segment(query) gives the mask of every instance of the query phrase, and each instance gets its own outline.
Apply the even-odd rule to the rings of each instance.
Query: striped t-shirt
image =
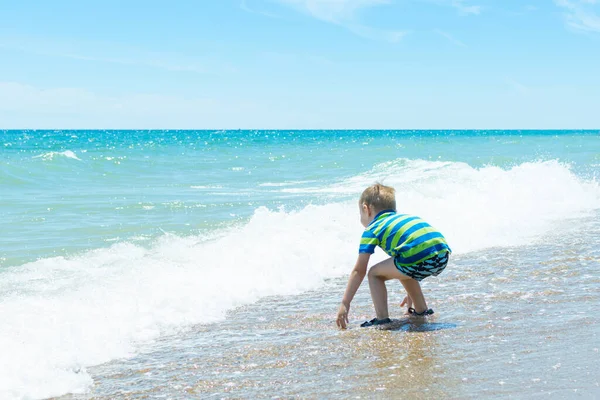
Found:
[[[443,235],[417,216],[398,214],[393,210],[384,210],[376,215],[374,219],[364,231],[360,241],[359,253],[374,253],[376,246],[380,246],[388,255],[395,258],[398,265],[407,266],[416,264],[432,257],[444,251],[452,252]]]

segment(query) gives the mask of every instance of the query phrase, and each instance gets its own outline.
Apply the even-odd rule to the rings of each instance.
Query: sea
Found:
[[[0,130],[0,399],[173,399],[470,398],[600,398],[600,131],[570,130],[544,131],[390,131],[346,130],[336,131]],[[424,294],[435,314],[425,320],[403,320],[403,289],[398,281],[387,282],[391,316],[405,322],[392,331],[359,327],[362,322],[375,316],[366,281],[351,304],[349,329],[339,330],[335,323],[336,312],[355,261],[361,232],[357,199],[363,189],[377,181],[395,187],[399,212],[419,215],[444,234],[454,252],[444,273],[422,281]],[[386,259],[384,253],[377,250],[370,264]]]

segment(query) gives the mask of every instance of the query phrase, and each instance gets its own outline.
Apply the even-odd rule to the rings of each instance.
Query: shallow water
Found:
[[[351,307],[351,326],[345,331],[335,329],[335,311],[345,287],[345,278],[332,279],[323,288],[298,295],[282,297],[274,296],[229,312],[225,321],[216,324],[198,325],[184,333],[163,338],[142,354],[88,369],[95,382],[91,393],[81,396],[65,396],[60,399],[167,398],[459,398],[597,398],[600,394],[600,319],[596,310],[600,300],[600,217],[579,221],[580,229],[558,247],[549,235],[546,243],[497,250],[491,249],[474,254],[454,256],[447,270],[441,276],[424,280],[424,291],[435,314],[424,322],[415,321],[394,332],[359,327],[359,323],[373,315],[367,284],[363,283]],[[401,284],[388,281],[392,316],[400,317]]]
[[[0,131],[0,344],[0,399],[89,398],[222,398],[423,397],[548,397],[598,397],[598,322],[595,311],[599,298],[600,143],[598,131],[278,131]],[[355,201],[365,187],[378,180],[396,187],[399,210],[421,216],[445,234],[454,252],[448,271],[423,283],[435,315],[425,324],[408,324],[391,333],[359,328],[359,323],[374,316],[366,282],[353,303],[351,329],[339,332],[333,322],[361,234]],[[400,283],[391,283],[394,317],[400,317]]]

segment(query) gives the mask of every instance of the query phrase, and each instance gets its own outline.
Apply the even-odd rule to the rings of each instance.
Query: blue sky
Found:
[[[130,128],[217,129],[221,128],[310,129],[439,129],[600,128],[600,0],[190,0],[18,1],[0,0],[0,128]]]

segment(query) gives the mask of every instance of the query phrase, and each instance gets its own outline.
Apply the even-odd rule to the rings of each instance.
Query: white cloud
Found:
[[[435,32],[448,40],[458,46],[463,47],[467,47],[467,45],[463,42],[455,38],[455,37],[448,33],[444,31],[438,29],[433,32]]]
[[[483,7],[476,5],[472,5],[466,4],[464,0],[452,0],[451,3],[452,7],[458,9],[461,14],[466,15],[473,14],[477,15],[481,13],[481,8]]]
[[[370,39],[377,40],[381,40],[386,41],[392,43],[396,43],[403,39],[410,32],[404,31],[384,30],[370,27],[363,25],[356,24],[352,25],[347,25],[346,28],[359,36]]]
[[[555,0],[556,5],[565,9],[564,15],[566,24],[573,29],[581,31],[594,32],[600,32],[600,17],[598,14],[600,11],[597,6],[600,4],[600,0]]]
[[[260,10],[257,10],[249,6],[247,0],[241,0],[240,4],[240,8],[245,11],[252,14],[257,14],[265,16],[271,18],[279,19],[280,17],[276,14]]]
[[[277,2],[292,8],[299,12],[309,15],[319,20],[341,26],[347,29],[351,32],[359,36],[375,40],[380,40],[395,43],[401,40],[408,32],[400,30],[391,30],[378,28],[366,25],[360,22],[358,14],[361,9],[390,4],[392,0],[274,0]]]
[[[188,72],[202,74],[211,73],[209,69],[198,60],[177,54],[149,52],[134,48],[128,48],[108,43],[86,43],[53,41],[41,38],[27,39],[13,38],[9,40],[0,40],[0,48],[31,54],[51,57],[55,57],[94,62],[148,67],[177,72]],[[228,68],[219,68],[220,71]],[[217,67],[211,69],[216,71]]]
[[[24,84],[12,82],[0,82],[0,128],[85,128],[89,127],[100,128],[153,128],[191,126],[204,126],[214,114],[223,108],[215,100],[151,94],[130,94],[110,96],[102,95],[80,88],[52,88],[44,89]]]
[[[340,24],[346,22],[355,20],[357,11],[362,8],[367,8],[384,4],[389,4],[391,0],[276,0],[279,2],[293,7],[301,11],[309,14],[318,19],[328,22]]]
[[[466,0],[417,0],[420,1],[424,1],[430,3],[436,4],[442,6],[452,7],[458,11],[460,15],[479,15],[482,10],[482,6],[469,4]]]
[[[148,94],[137,94],[117,96],[102,96],[81,88],[57,88],[43,89],[28,85],[12,82],[0,82],[0,111],[30,111],[44,113],[52,113],[67,114],[80,113],[91,114],[120,113],[128,115],[154,115],[178,113],[182,114],[204,110],[213,105],[213,101],[204,99],[187,99],[171,96]]]

